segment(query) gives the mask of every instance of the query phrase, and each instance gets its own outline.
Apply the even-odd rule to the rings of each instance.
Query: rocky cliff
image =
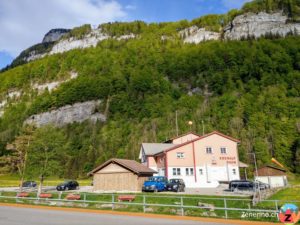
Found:
[[[53,54],[60,53],[74,49],[79,48],[85,48],[92,47],[96,46],[98,42],[109,38],[109,36],[102,33],[101,30],[97,29],[93,30],[82,38],[78,39],[73,37],[63,40],[60,41],[55,44],[49,54]]]
[[[184,43],[193,43],[197,44],[204,41],[211,40],[218,40],[221,38],[221,34],[217,32],[215,32],[209,31],[204,28],[198,28],[197,26],[193,26],[188,28],[187,28],[179,32],[180,36],[184,39]]]
[[[257,13],[259,14],[249,13],[238,16],[224,29],[224,38],[228,40],[239,40],[250,37],[253,38],[257,38],[268,35],[274,35],[283,37],[289,34],[296,34],[300,33],[300,23],[289,23],[289,18],[285,15],[280,12],[270,14],[263,12]]]
[[[179,32],[185,43],[193,43],[197,44],[204,41],[211,40],[215,40],[222,39],[221,37],[226,40],[238,40],[250,38],[256,38],[273,35],[273,36],[284,37],[289,34],[295,35],[300,34],[300,23],[293,23],[289,22],[289,18],[281,12],[274,13],[270,14],[265,12],[261,12],[259,13],[248,13],[235,17],[223,30],[223,36],[221,32],[215,32],[209,31],[204,28],[200,28],[196,26],[189,27]]]
[[[24,122],[24,124],[31,124],[39,127],[50,124],[54,125],[58,127],[64,126],[64,125],[76,122],[82,122],[89,119],[93,122],[100,121],[106,121],[106,116],[96,111],[102,101],[87,101],[87,102],[72,104],[74,105],[68,105],[49,112],[41,113],[42,114],[33,115]]]
[[[70,29],[65,29],[59,28],[57,29],[53,29],[48,32],[44,37],[42,41],[42,43],[50,42],[54,42],[59,40],[61,37],[70,32]]]
[[[82,48],[95,47],[99,42],[109,38],[117,39],[118,41],[123,40],[131,39],[137,37],[134,34],[124,35],[117,37],[113,37],[101,32],[101,29],[94,29],[89,33],[80,38],[72,37],[66,39],[60,38],[70,31],[66,29],[53,29],[46,34],[44,38],[42,43],[31,47],[20,54],[16,59],[21,62],[20,64],[45,57],[47,55],[61,53],[75,49]],[[40,49],[41,44],[42,46],[47,45],[41,51]],[[37,51],[36,46],[39,46]],[[14,61],[12,64],[16,64]]]

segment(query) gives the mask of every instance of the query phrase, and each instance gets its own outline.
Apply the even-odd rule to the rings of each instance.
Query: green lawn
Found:
[[[299,201],[300,203],[300,186],[296,187],[291,187],[283,189],[279,191],[270,197],[269,199],[273,200],[290,201]]]
[[[161,193],[140,193],[134,194],[136,197],[132,204],[120,204],[117,200],[119,195],[124,195],[119,193],[109,194],[81,193],[81,200],[85,199],[87,201],[84,207],[82,202],[78,202],[74,201],[58,205],[65,207],[82,207],[96,209],[111,210],[112,208],[110,203],[113,198],[116,203],[114,210],[120,211],[143,212],[143,205],[134,205],[134,203],[143,203],[145,195],[147,207],[146,205],[147,212],[157,214],[181,215],[181,196],[182,198],[182,202],[184,206],[191,206],[195,208],[184,208],[184,215],[189,216],[214,217],[219,218],[225,218],[226,214],[224,210],[215,209],[216,206],[222,208],[225,206],[224,199],[226,199],[227,207],[232,208],[238,208],[247,209],[252,208],[250,198],[246,198],[226,196],[210,196],[188,195],[177,195]],[[20,199],[16,200],[12,199],[0,199],[1,202],[14,202],[28,204],[39,204],[44,205],[46,204],[53,205],[53,201],[49,200],[34,201],[26,199]],[[238,211],[228,210],[227,212],[228,218],[237,219],[241,219],[242,212]],[[1,196],[15,196],[17,193],[9,192],[2,192]],[[61,199],[64,199],[68,193],[62,193]],[[150,204],[171,205],[175,206],[166,206],[152,205]],[[54,198],[58,198],[58,194],[54,192]],[[199,204],[208,208],[198,208]],[[31,193],[30,196],[35,197],[36,193]],[[90,201],[97,201],[95,202],[88,202]],[[214,209],[210,209],[211,206]]]

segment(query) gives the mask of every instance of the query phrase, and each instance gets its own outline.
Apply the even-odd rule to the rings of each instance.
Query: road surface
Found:
[[[153,218],[141,217],[119,215],[105,214],[100,214],[81,212],[77,212],[61,211],[40,209],[24,208],[8,206],[0,206],[0,225],[222,225],[219,223],[212,223],[197,221],[176,220],[172,219]]]

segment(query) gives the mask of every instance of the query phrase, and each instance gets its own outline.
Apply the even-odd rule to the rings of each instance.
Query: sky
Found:
[[[23,50],[42,41],[44,35],[52,28],[71,28],[85,24],[99,25],[106,22],[142,20],[148,22],[153,22],[176,21],[184,19],[192,20],[203,15],[215,13],[224,13],[234,8],[240,8],[247,0],[0,0],[0,68],[4,67],[8,64]]]

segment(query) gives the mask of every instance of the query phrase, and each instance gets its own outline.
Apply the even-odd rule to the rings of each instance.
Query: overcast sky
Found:
[[[0,0],[0,69],[8,64],[23,50],[41,41],[45,33],[54,28],[70,28],[88,23],[94,25],[111,21],[123,21],[142,20],[148,22],[177,21],[183,19],[192,19],[206,14],[215,13],[224,13],[233,8],[239,8],[248,0]]]

